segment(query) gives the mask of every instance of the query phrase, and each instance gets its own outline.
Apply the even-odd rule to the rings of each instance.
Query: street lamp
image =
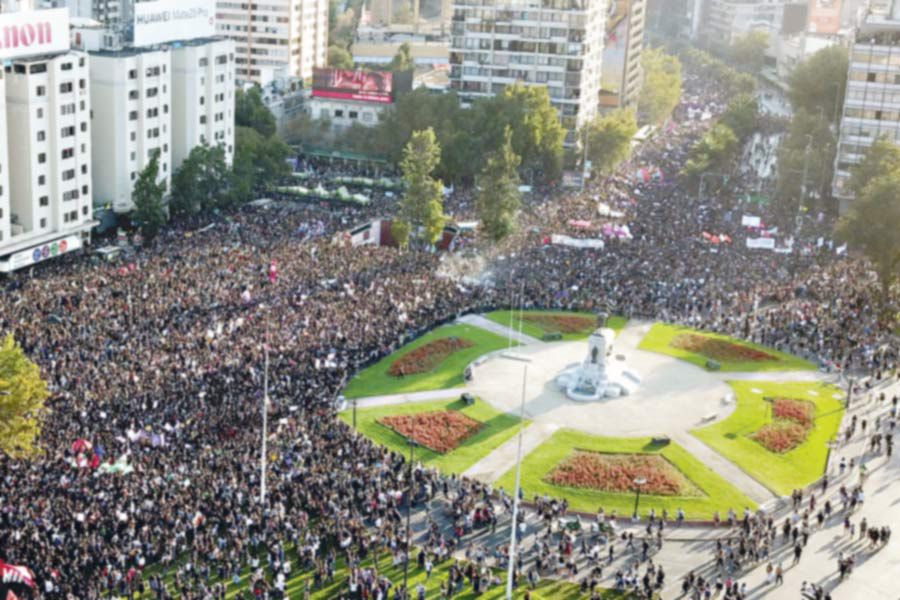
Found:
[[[644,477],[639,477],[634,479],[633,483],[634,483],[636,491],[636,495],[633,516],[633,520],[638,520],[638,510],[641,488],[647,481]]]
[[[414,473],[413,469],[414,455],[414,450],[417,444],[412,438],[407,438],[407,443],[410,449],[408,472],[409,484],[407,496],[406,542],[404,569],[404,582],[403,586],[405,598],[409,598],[408,589],[408,574],[411,550],[411,521],[412,497],[414,489],[413,482]]]

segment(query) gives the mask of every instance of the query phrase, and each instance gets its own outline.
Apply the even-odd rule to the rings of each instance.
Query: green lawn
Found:
[[[365,435],[377,443],[407,455],[409,451],[404,437],[376,421],[381,417],[394,415],[406,415],[439,410],[456,410],[484,424],[483,428],[452,451],[445,454],[440,454],[423,447],[416,447],[415,458],[430,466],[436,467],[446,474],[460,474],[512,437],[518,432],[519,417],[499,412],[479,399],[470,407],[458,399],[429,402],[418,402],[361,409],[357,409],[357,428]],[[340,418],[349,424],[352,423],[352,408],[339,413]],[[526,427],[531,422],[526,420]]]
[[[325,582],[318,590],[312,587],[313,571],[292,572],[292,577],[286,582],[286,596],[292,600],[303,599],[308,584],[312,600],[330,600],[349,590],[348,583],[349,571],[343,558],[338,560],[338,566],[333,583]],[[425,585],[428,600],[440,598],[440,587],[448,578],[449,571],[453,563],[449,560],[435,565],[430,578],[426,578],[425,569],[419,569],[414,559],[409,568],[409,585],[414,597],[416,587],[420,581]],[[578,586],[564,581],[543,579],[531,596],[535,600],[578,600],[589,596],[581,594]],[[480,595],[474,594],[469,584],[462,593],[453,595],[458,599],[472,600],[476,598],[487,600],[499,600],[505,597],[505,571],[495,571],[501,582]],[[403,585],[403,565],[392,566],[389,553],[382,551],[379,562],[379,573],[389,579],[396,586]],[[240,592],[247,590],[250,583],[250,567],[244,567],[239,585],[234,585],[229,580],[226,597],[230,600]],[[602,596],[603,600],[625,600],[634,596],[603,589]],[[165,575],[165,584],[176,599],[181,597],[173,587],[173,570]],[[296,553],[291,547],[287,553],[296,569],[298,564]],[[375,561],[371,557],[361,563],[364,568],[371,568]],[[524,598],[524,589],[520,587],[514,594],[514,598]],[[149,575],[157,571],[150,566],[144,581],[149,581]],[[149,589],[143,597],[149,600],[154,597]],[[220,581],[214,577],[210,584]]]
[[[733,381],[730,384],[735,391],[737,404],[734,413],[724,421],[691,432],[698,438],[742,469],[772,491],[780,495],[789,495],[792,490],[814,483],[825,471],[828,449],[826,444],[838,434],[843,413],[843,393],[838,387],[812,382],[781,382]],[[763,400],[764,397],[787,397],[812,401],[816,407],[815,425],[805,442],[791,451],[781,454],[770,451],[749,436],[771,421],[771,405]],[[762,393],[754,393],[754,388]]]
[[[541,340],[545,333],[556,333],[555,330],[546,329],[535,323],[519,318],[519,311],[499,310],[483,315],[488,319],[506,327],[510,327],[512,322],[512,328],[518,331],[521,323],[522,333]],[[530,311],[525,311],[525,315],[570,315],[590,317],[593,324],[579,332],[563,334],[562,338],[565,342],[585,339],[596,329],[597,314],[586,312],[558,311]],[[627,321],[625,317],[613,316],[608,319],[607,326],[617,332],[624,328]]]
[[[705,369],[708,357],[669,345],[677,335],[683,333],[695,334],[710,338],[723,340],[762,351],[779,358],[775,361],[726,361],[721,363],[721,370],[743,372],[801,370],[816,370],[816,365],[798,357],[763,346],[722,335],[672,324],[656,323],[642,340],[638,348],[667,355],[687,361]]]
[[[463,385],[463,373],[466,366],[480,356],[492,351],[508,347],[508,340],[477,327],[466,325],[456,324],[442,326],[428,333],[364,370],[351,380],[343,394],[348,398],[443,389]],[[404,377],[394,377],[387,374],[388,370],[395,360],[412,350],[433,341],[448,337],[458,337],[474,342],[474,346],[455,352],[430,372]]]
[[[620,516],[632,515],[635,497],[633,493],[611,493],[556,485],[545,482],[544,478],[562,461],[576,450],[583,450],[608,453],[659,453],[677,468],[705,494],[699,497],[641,496],[639,512],[644,516],[654,507],[658,515],[665,508],[673,518],[679,506],[684,510],[688,519],[711,520],[714,510],[724,515],[730,507],[739,513],[745,507],[755,508],[756,504],[673,441],[664,447],[651,445],[651,438],[612,438],[595,436],[563,428],[527,456],[522,462],[522,488],[526,499],[545,494],[554,497],[567,499],[572,509],[577,511],[596,512],[600,506],[609,514],[614,509]],[[510,493],[514,490],[515,472],[514,467],[494,483],[496,487],[502,487]]]

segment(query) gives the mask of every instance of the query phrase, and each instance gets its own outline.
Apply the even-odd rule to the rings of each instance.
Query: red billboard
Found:
[[[393,84],[391,72],[332,69],[324,68],[316,68],[313,74],[313,97],[331,98],[381,103],[391,103],[393,99],[392,93]]]
[[[810,0],[808,12],[808,30],[811,33],[828,34],[836,34],[840,30],[841,24],[841,0]]]

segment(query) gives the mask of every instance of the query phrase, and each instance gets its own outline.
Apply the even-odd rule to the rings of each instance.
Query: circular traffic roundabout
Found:
[[[521,485],[524,498],[545,497],[565,499],[573,511],[625,516],[683,512],[688,521],[707,522],[755,509],[818,481],[826,470],[830,442],[837,436],[844,411],[844,393],[810,361],[737,339],[675,325],[611,318],[599,327],[596,316],[586,313],[544,311],[498,312],[467,316],[429,332],[359,373],[344,390],[346,401],[340,417],[376,442],[403,454],[414,440],[416,461],[444,472],[475,478],[512,493],[521,431]]]

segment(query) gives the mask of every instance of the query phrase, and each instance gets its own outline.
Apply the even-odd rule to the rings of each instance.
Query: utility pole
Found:
[[[513,584],[515,565],[517,538],[517,523],[519,503],[519,498],[521,491],[521,470],[524,412],[525,404],[528,363],[524,365],[523,375],[522,392],[520,407],[520,418],[517,447],[516,472],[513,502],[510,539],[509,560],[506,591],[506,600],[512,600]]]

